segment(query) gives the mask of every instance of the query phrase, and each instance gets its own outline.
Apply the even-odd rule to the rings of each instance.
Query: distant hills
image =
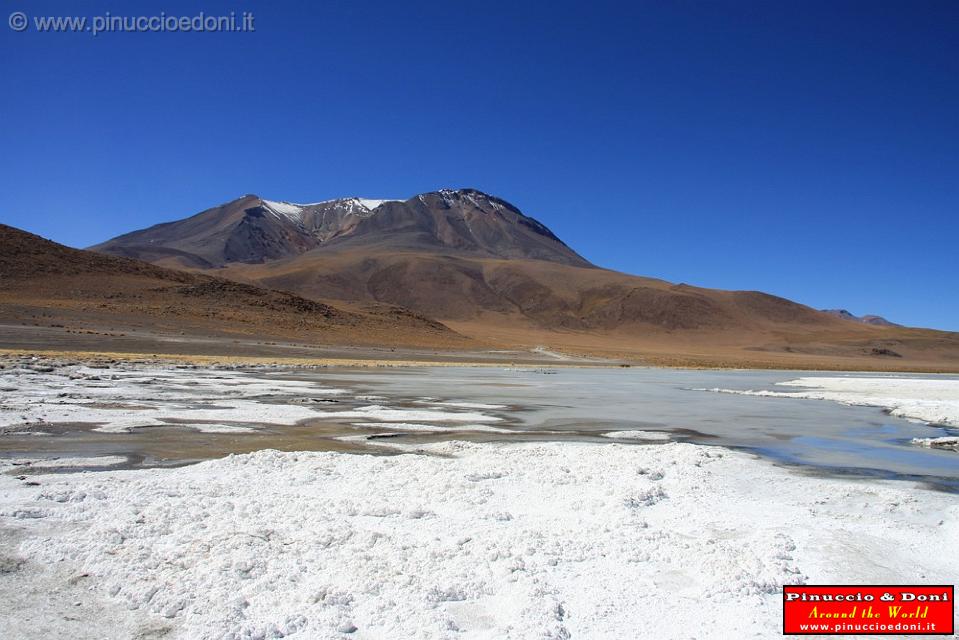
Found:
[[[846,320],[878,326],[886,326],[895,327],[902,326],[892,322],[878,315],[871,315],[857,316],[844,309],[823,309],[824,312]]]
[[[165,278],[215,278],[217,282],[240,283],[264,291],[322,304],[354,322],[350,330],[339,331],[335,320],[316,321],[314,339],[390,345],[402,341],[441,345],[469,343],[495,349],[527,350],[543,347],[563,352],[663,364],[721,366],[875,369],[891,368],[959,369],[959,334],[901,327],[876,318],[819,310],[762,292],[715,290],[616,272],[591,264],[541,222],[503,199],[472,189],[445,189],[402,200],[380,200],[352,197],[302,205],[248,195],[185,218],[124,234],[71,256],[74,261],[127,258],[115,268],[141,270],[140,278],[159,278],[148,269],[165,268]],[[382,334],[385,308],[402,327],[394,336]],[[642,254],[648,240],[641,237],[613,237]],[[222,303],[243,304],[243,295]]]

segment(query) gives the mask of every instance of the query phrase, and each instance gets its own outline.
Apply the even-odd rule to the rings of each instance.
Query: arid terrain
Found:
[[[714,290],[614,272],[590,264],[539,221],[529,217],[504,200],[469,188],[423,194],[404,201],[351,198],[304,205],[272,201],[249,195],[185,219],[126,234],[92,248],[98,251],[136,258],[167,266],[214,274],[232,280],[289,291],[313,300],[352,305],[391,304],[435,320],[474,341],[480,350],[528,351],[539,348],[571,356],[600,357],[634,363],[686,366],[948,371],[959,371],[959,334],[862,321],[848,313],[823,312],[763,292]]]
[[[11,227],[0,225],[0,322],[3,347],[78,349],[96,351],[168,352],[187,352],[197,353],[218,352],[228,356],[240,346],[266,353],[276,344],[338,347],[390,345],[409,348],[460,349],[475,347],[474,343],[440,323],[388,304],[332,305],[293,294],[199,274],[165,268],[139,261],[68,248]]]
[[[598,360],[647,365],[862,370],[959,371],[959,334],[898,326],[837,312],[824,312],[762,292],[714,290],[610,271],[590,264],[547,228],[503,200],[473,189],[435,191],[402,202],[353,198],[303,205],[266,200],[250,195],[181,220],[126,234],[85,251],[65,247],[10,227],[0,227],[0,347],[10,349],[322,359],[434,362],[583,363]]]

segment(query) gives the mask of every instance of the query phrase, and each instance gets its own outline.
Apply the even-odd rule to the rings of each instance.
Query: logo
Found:
[[[783,635],[950,635],[954,634],[954,586],[926,586],[892,585],[865,586],[849,585],[785,585],[783,589]]]

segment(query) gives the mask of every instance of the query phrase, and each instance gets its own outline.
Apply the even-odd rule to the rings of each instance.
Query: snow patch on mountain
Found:
[[[304,211],[309,208],[332,205],[344,208],[350,213],[368,213],[389,202],[402,202],[402,200],[394,199],[375,199],[355,197],[350,197],[303,204],[280,201],[262,200],[263,204],[276,214],[287,218],[298,223],[302,221]]]
[[[397,199],[375,199],[356,197],[350,197],[346,198],[338,198],[310,203],[293,205],[302,209],[332,205],[342,207],[348,209],[362,209],[367,211],[371,211],[386,203],[393,202],[402,202],[405,200]]]
[[[388,202],[401,202],[401,200],[389,199],[377,199],[355,198],[353,200],[355,201],[363,207],[371,211]]]
[[[262,202],[271,210],[275,213],[286,217],[296,222],[300,222],[304,205],[297,204],[281,201],[277,201],[263,200]]]

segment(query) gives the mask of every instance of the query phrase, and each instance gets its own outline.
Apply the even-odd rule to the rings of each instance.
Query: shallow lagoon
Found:
[[[441,367],[398,369],[258,369],[225,373],[261,389],[254,402],[278,407],[305,400],[316,385],[315,417],[288,424],[258,424],[246,431],[211,433],[172,423],[116,433],[97,431],[91,423],[50,423],[28,429],[13,430],[0,437],[0,453],[6,457],[64,457],[127,456],[126,466],[172,465],[269,448],[285,450],[335,450],[387,454],[394,451],[383,444],[415,444],[456,438],[476,441],[603,440],[609,432],[638,431],[648,435],[618,441],[654,446],[665,433],[672,439],[742,449],[817,472],[920,478],[942,488],[959,489],[959,453],[910,445],[911,438],[946,436],[948,430],[890,416],[876,407],[847,406],[830,401],[717,394],[696,389],[774,390],[776,383],[811,374],[794,372],[571,368],[525,369]],[[197,377],[196,369],[171,369],[141,396],[117,393],[117,402],[171,402],[170,420],[176,420],[176,404],[170,398],[195,392],[180,381]],[[22,378],[7,377],[28,386],[51,377],[24,372]],[[117,388],[141,372],[128,368],[117,370]],[[57,387],[82,392],[84,380],[60,380]],[[445,420],[443,416],[473,415],[477,420]],[[272,385],[294,389],[283,394],[268,393]],[[208,380],[218,379],[225,371],[207,372]],[[227,396],[217,399],[217,404],[230,404]],[[409,418],[388,417],[391,410]],[[17,394],[9,385],[3,395]]]
[[[580,435],[618,430],[668,431],[680,440],[742,448],[785,462],[842,472],[858,471],[885,476],[903,475],[935,478],[947,485],[959,486],[959,453],[921,448],[910,444],[911,438],[944,436],[949,432],[943,428],[893,417],[877,407],[848,406],[829,401],[710,393],[696,389],[777,390],[776,383],[812,375],[808,372],[758,371],[716,371],[660,369],[563,369],[496,371],[465,369],[449,370],[417,370],[365,374],[362,378],[340,373],[323,375],[325,380],[356,384],[362,381],[386,395],[413,399],[420,394],[478,402],[496,402],[521,408],[510,414],[525,430],[570,432]],[[934,376],[938,379],[959,380],[957,376]]]

